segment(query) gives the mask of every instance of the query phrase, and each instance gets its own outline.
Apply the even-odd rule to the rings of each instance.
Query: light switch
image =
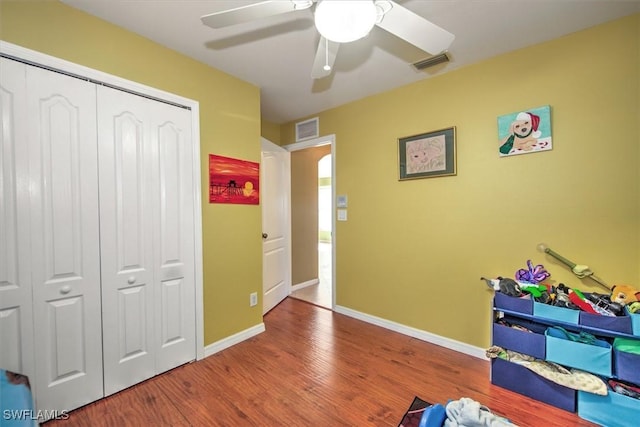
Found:
[[[336,198],[336,204],[338,208],[345,208],[347,207],[348,199],[347,195],[338,195]]]
[[[337,212],[337,220],[340,221],[347,221],[347,210],[345,209],[338,209]]]

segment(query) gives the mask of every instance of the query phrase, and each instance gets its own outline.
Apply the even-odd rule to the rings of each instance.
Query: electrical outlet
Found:
[[[257,292],[254,292],[250,294],[250,306],[252,307],[257,305],[258,301]]]

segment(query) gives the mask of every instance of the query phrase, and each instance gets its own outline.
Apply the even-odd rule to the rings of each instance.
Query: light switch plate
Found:
[[[340,221],[347,221],[347,210],[345,209],[338,209],[337,212],[337,220]]]
[[[336,206],[339,208],[345,208],[347,207],[348,199],[347,195],[338,195],[336,198]]]

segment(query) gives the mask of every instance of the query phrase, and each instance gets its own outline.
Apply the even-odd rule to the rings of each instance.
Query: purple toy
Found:
[[[527,260],[528,270],[524,269],[518,270],[515,275],[516,280],[519,281],[528,283],[537,284],[541,282],[550,277],[550,273],[547,272],[541,264],[539,264],[534,267],[531,260]]]

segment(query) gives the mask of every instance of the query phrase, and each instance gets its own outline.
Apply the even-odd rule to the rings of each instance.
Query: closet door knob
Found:
[[[262,233],[262,238],[264,239],[268,238],[268,234],[266,233]]]
[[[129,277],[127,281],[129,283],[127,284],[131,284],[135,283],[136,279],[134,276],[130,276],[132,277]]]
[[[61,287],[60,292],[62,294],[68,294],[71,290],[71,286],[67,285],[63,285],[65,286]]]

